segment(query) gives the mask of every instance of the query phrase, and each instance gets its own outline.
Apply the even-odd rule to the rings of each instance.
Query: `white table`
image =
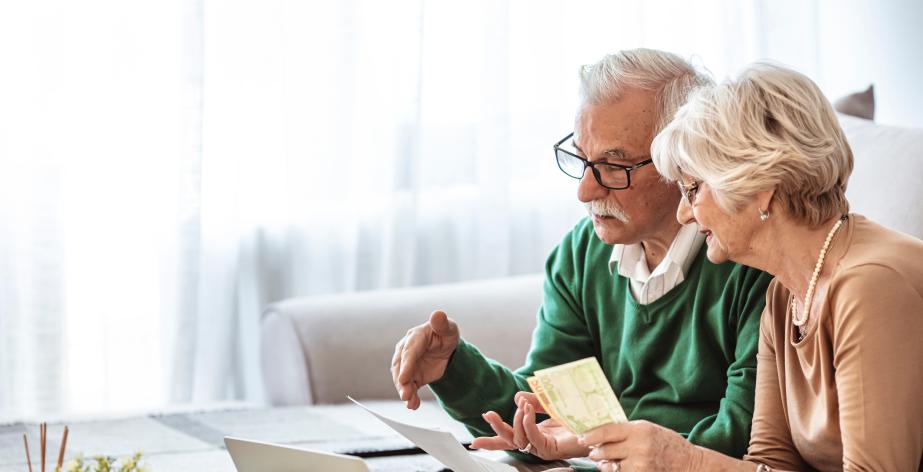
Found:
[[[223,439],[225,435],[325,451],[379,456],[365,458],[372,472],[403,471],[437,472],[445,468],[429,455],[409,452],[415,446],[369,414],[353,404],[278,408],[224,408],[220,410],[100,419],[49,422],[47,462],[51,471],[57,458],[58,443],[64,422],[70,429],[66,458],[71,458],[81,451],[86,458],[101,454],[122,458],[142,449],[145,461],[156,472],[191,470],[202,472],[235,472],[233,463],[224,448]],[[427,427],[436,427],[452,432],[462,443],[469,443],[472,437],[462,425],[448,417],[435,403],[425,403],[415,412],[407,411],[400,402],[368,402],[367,406],[399,421]],[[15,423],[0,426],[0,472],[27,471],[21,435],[28,431],[32,453],[33,470],[38,471],[38,426],[34,423]],[[537,465],[518,462],[501,452],[482,452],[485,456],[512,464],[522,471],[537,471],[568,464]],[[395,451],[405,451],[399,455],[389,455]]]

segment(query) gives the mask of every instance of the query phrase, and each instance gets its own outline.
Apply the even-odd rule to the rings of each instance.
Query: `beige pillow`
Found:
[[[874,96],[874,85],[870,85],[865,91],[853,93],[840,98],[834,104],[834,108],[839,112],[843,114],[869,120],[874,120],[875,103]]]

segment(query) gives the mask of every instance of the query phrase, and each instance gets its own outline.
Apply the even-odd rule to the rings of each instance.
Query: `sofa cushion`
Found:
[[[919,155],[923,149],[923,128],[908,128],[883,125],[867,120],[843,115],[839,115],[840,121],[854,154],[855,166],[847,188],[847,197],[850,203],[850,210],[864,215],[886,226],[923,239],[923,158]]]

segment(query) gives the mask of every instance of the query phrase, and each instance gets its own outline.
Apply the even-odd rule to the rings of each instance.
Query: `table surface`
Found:
[[[329,405],[275,408],[224,407],[219,410],[134,416],[61,422],[49,422],[46,460],[51,471],[56,461],[61,433],[65,422],[69,428],[66,458],[70,459],[80,453],[87,457],[101,455],[125,457],[141,449],[144,461],[155,472],[190,470],[205,472],[235,472],[234,465],[223,444],[224,435],[331,452],[359,454],[411,449],[414,445],[355,404]],[[426,401],[418,411],[409,411],[399,402],[367,402],[367,407],[401,422],[449,431],[463,443],[469,443],[473,437],[461,424],[453,420],[434,403]],[[29,435],[33,470],[38,470],[39,438],[37,423],[21,422],[0,426],[0,472],[27,471],[22,438],[23,432]],[[407,454],[365,458],[371,471],[404,471],[435,472],[445,470],[441,464],[427,454]],[[513,465],[520,471],[536,471],[565,466],[564,462],[548,465],[526,464],[512,459],[504,453],[483,451],[477,453]]]

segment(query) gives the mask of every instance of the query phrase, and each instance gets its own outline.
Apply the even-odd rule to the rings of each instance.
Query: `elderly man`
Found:
[[[680,225],[674,216],[681,196],[676,186],[662,180],[650,162],[651,140],[671,119],[693,89],[711,82],[685,61],[670,53],[641,49],[614,54],[581,70],[581,103],[577,113],[574,133],[554,145],[558,167],[567,175],[580,180],[578,195],[590,214],[568,233],[546,262],[544,297],[526,364],[515,371],[486,358],[460,336],[460,328],[441,311],[434,312],[427,322],[411,329],[397,345],[392,364],[393,380],[402,400],[412,409],[419,407],[418,389],[428,383],[450,415],[466,424],[474,435],[497,437],[476,439],[474,446],[492,449],[519,449],[545,459],[583,457],[590,451],[573,441],[556,443],[556,426],[550,419],[535,430],[534,409],[517,408],[516,391],[529,390],[526,378],[536,370],[591,356],[597,358],[629,418],[647,420],[680,432],[693,443],[739,457],[747,450],[753,406],[758,326],[769,278],[765,273],[732,263],[712,264],[705,258],[704,237],[695,224]],[[533,413],[530,423],[522,417],[524,411]]]

